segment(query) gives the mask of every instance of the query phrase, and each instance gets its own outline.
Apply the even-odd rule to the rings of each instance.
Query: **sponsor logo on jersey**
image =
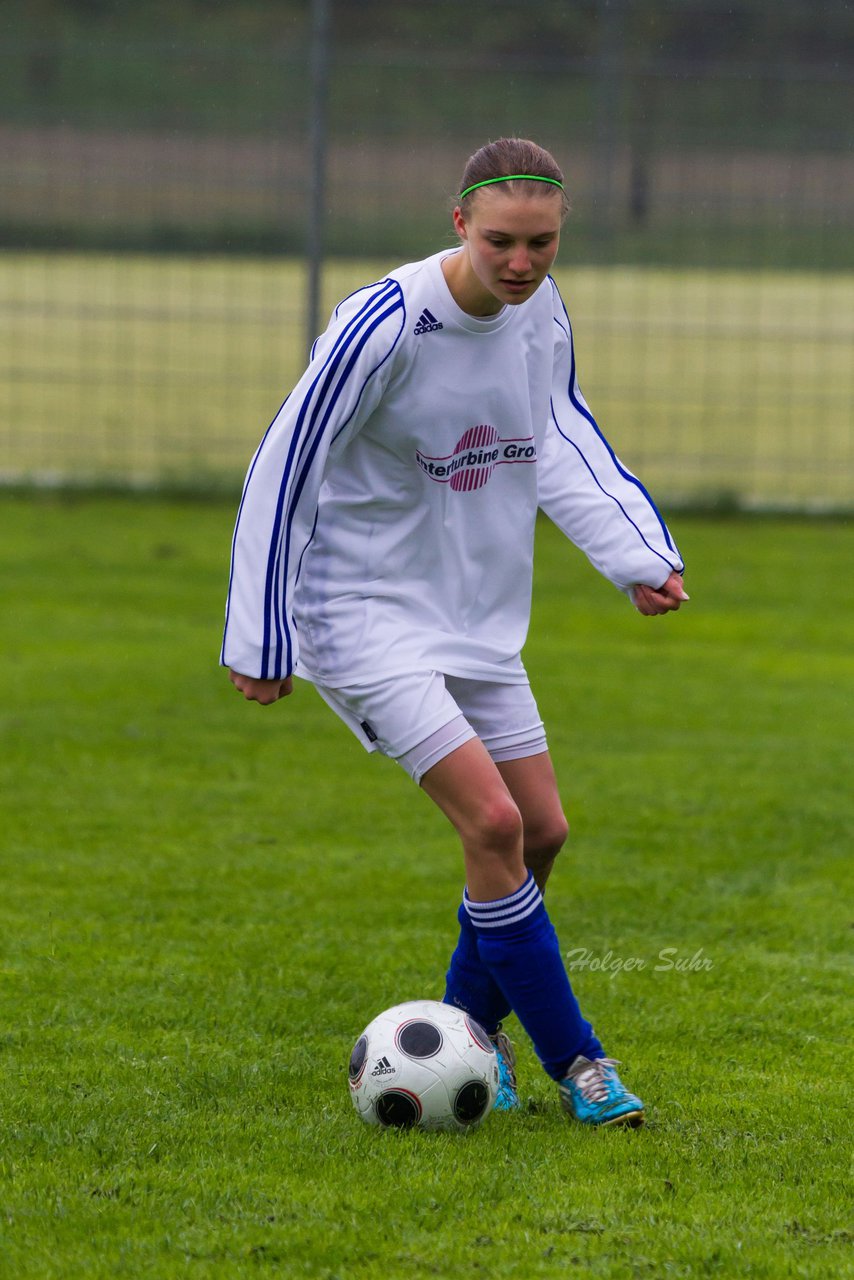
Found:
[[[420,315],[416,326],[413,332],[418,335],[443,329],[443,325],[429,310],[425,308]]]
[[[449,456],[431,457],[416,450],[416,459],[423,472],[438,483],[449,484],[452,490],[466,492],[478,489],[487,483],[495,467],[503,464],[536,462],[536,445],[533,437],[502,439],[496,429],[488,424],[480,424],[466,430]]]

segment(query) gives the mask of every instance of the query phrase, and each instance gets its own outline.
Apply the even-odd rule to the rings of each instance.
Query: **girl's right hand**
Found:
[[[270,705],[282,697],[290,695],[293,689],[293,682],[290,676],[284,679],[265,679],[255,678],[243,675],[231,669],[229,673],[229,678],[236,689],[242,693],[247,700],[255,701],[263,705]]]

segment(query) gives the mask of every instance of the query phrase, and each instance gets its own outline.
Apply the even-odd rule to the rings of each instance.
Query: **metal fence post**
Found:
[[[307,272],[308,277],[305,345],[308,354],[319,331],[324,243],[328,144],[327,131],[328,75],[330,55],[330,0],[311,0],[310,105],[309,135],[310,193],[306,242]]]
[[[594,237],[601,257],[605,257],[611,249],[615,227],[614,198],[623,84],[623,36],[624,14],[623,0],[599,0],[599,44],[596,78],[594,185]]]

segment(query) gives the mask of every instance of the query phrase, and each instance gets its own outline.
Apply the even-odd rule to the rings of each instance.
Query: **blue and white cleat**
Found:
[[[600,1127],[613,1126],[640,1127],[644,1122],[644,1106],[640,1099],[628,1091],[620,1080],[615,1069],[618,1061],[608,1058],[591,1060],[579,1054],[574,1060],[565,1079],[559,1082],[560,1101],[563,1109],[581,1123]]]
[[[504,1111],[519,1108],[521,1104],[518,1097],[515,1070],[516,1056],[508,1036],[500,1028],[490,1038],[496,1052],[499,1069],[499,1088],[493,1110]]]

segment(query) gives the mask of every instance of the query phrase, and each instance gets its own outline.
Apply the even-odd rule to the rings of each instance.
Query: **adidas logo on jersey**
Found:
[[[395,1070],[391,1065],[387,1057],[383,1056],[377,1062],[371,1074],[374,1077],[390,1074],[394,1074]]]
[[[443,329],[443,325],[429,310],[425,309],[421,314],[413,334],[418,335]]]

